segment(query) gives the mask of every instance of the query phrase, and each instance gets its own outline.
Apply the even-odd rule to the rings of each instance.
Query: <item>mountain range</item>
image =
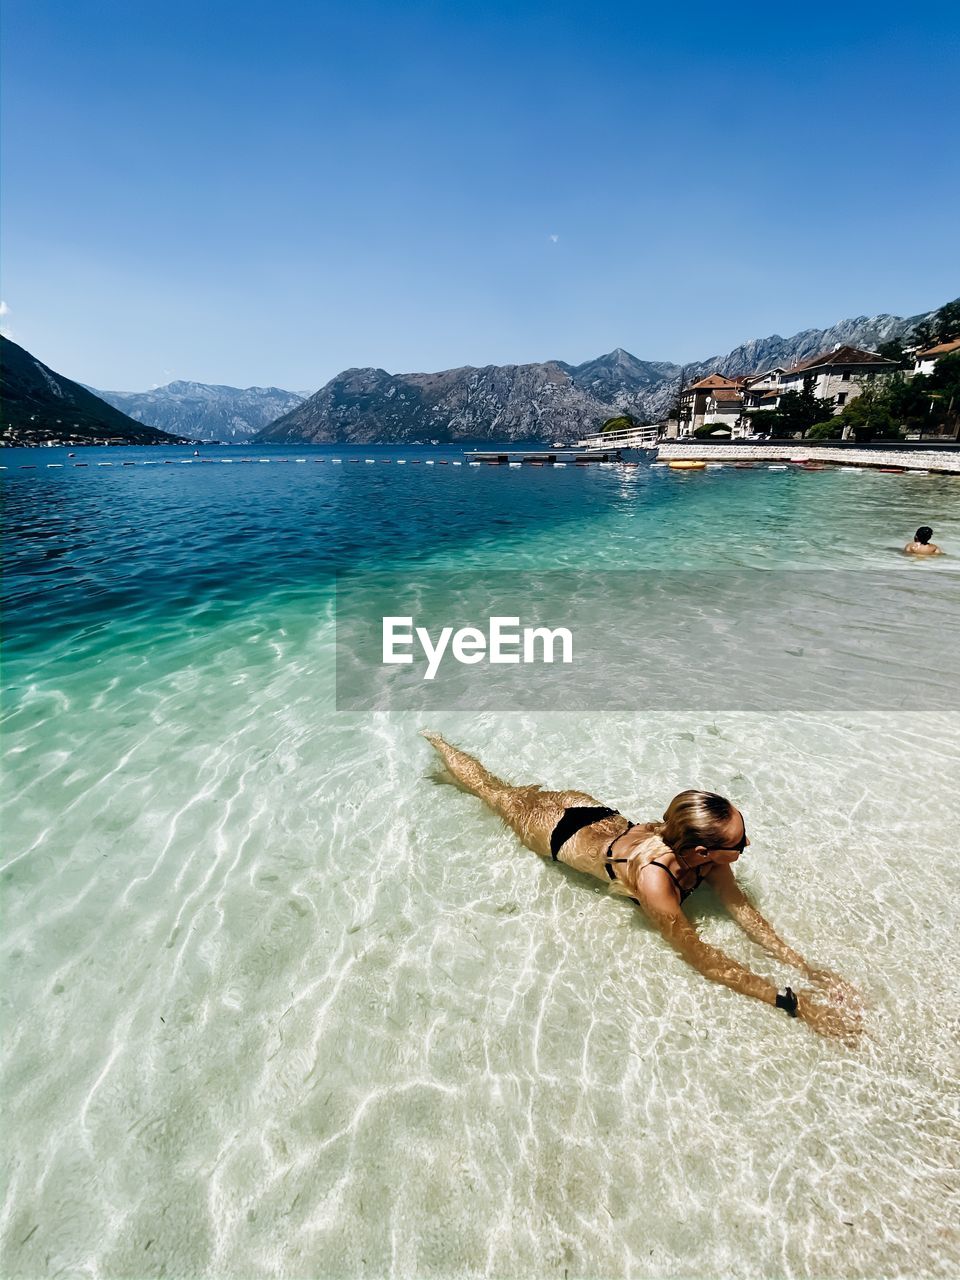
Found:
[[[725,354],[686,365],[644,361],[619,348],[606,355],[575,366],[558,360],[535,364],[457,368],[436,373],[390,374],[378,368],[356,368],[345,371],[254,437],[260,442],[350,442],[489,439],[508,440],[574,440],[616,415],[627,411],[643,422],[663,420],[674,400],[682,378],[686,384],[715,370],[734,376],[792,363],[844,343],[869,348],[881,342],[906,338],[918,323],[936,313],[929,312],[906,318],[886,314],[845,320],[826,329],[808,329],[785,339],[779,335],[750,341]]]
[[[298,406],[305,399],[304,395],[271,387],[249,387],[244,389],[189,381],[174,381],[164,386],[141,392],[119,392],[88,388],[92,393],[137,421],[150,424],[166,431],[208,441],[240,442],[246,440]]]
[[[671,362],[641,360],[621,348],[575,366],[558,360],[530,364],[457,368],[431,373],[391,374],[380,368],[353,368],[339,373],[312,396],[273,387],[239,388],[181,381],[140,393],[96,390],[60,376],[11,340],[3,338],[0,359],[3,399],[0,444],[116,442],[163,443],[178,439],[273,442],[351,442],[490,439],[505,440],[574,440],[624,411],[644,422],[664,419],[680,386],[715,370],[734,376],[794,363],[841,344],[872,348],[885,341],[906,340],[917,324],[935,315],[934,310],[905,318],[885,314],[844,320],[826,329],[808,329],[787,338],[777,335],[749,341],[729,352],[682,366]]]

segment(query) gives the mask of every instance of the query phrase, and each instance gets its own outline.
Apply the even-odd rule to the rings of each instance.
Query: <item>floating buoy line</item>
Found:
[[[501,461],[487,458],[458,460],[439,458],[374,458],[355,457],[280,458],[256,457],[224,458],[186,458],[55,463],[0,464],[0,471],[78,468],[151,467],[174,465],[277,465],[286,464],[373,465],[378,464],[467,467],[494,466],[506,470],[519,468],[574,469],[607,469],[634,470],[643,465],[634,461],[560,461],[548,462],[538,459]],[[940,471],[906,465],[856,465],[821,462],[806,456],[797,456],[781,462],[761,460],[733,460],[725,462],[678,458],[652,461],[648,469],[681,472],[717,471],[725,469],[806,472],[828,471],[861,474],[865,472],[919,476],[942,475],[960,475],[960,472]]]

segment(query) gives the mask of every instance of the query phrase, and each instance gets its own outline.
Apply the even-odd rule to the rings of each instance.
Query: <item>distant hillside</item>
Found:
[[[673,402],[682,375],[687,383],[717,369],[732,376],[793,363],[844,342],[870,348],[883,341],[905,338],[931,312],[905,318],[883,315],[844,320],[826,329],[809,329],[785,339],[779,335],[753,340],[728,353],[681,367],[676,363],[642,361],[621,348],[575,367],[558,360],[537,364],[458,368],[435,373],[391,374],[376,368],[349,369],[337,375],[320,390],[266,427],[254,439],[263,442],[365,442],[439,439],[574,440],[617,414],[628,411],[641,421],[662,421]]]
[[[787,338],[775,335],[762,339],[755,339],[743,344],[724,356],[717,356],[687,367],[699,376],[718,368],[730,376],[749,374],[780,365],[788,366],[840,345],[849,345],[874,350],[879,343],[905,338],[921,321],[929,319],[934,315],[933,311],[905,318],[885,314],[844,320],[826,329],[808,329]]]
[[[608,408],[597,397],[575,385],[566,366],[553,362],[544,364],[455,369],[433,374],[391,375],[380,369],[352,369],[338,375],[316,394],[259,434],[257,441],[349,441],[496,438],[542,438],[546,435],[574,437],[586,427],[609,416]]]
[[[181,438],[136,421],[100,399],[80,384],[58,374],[11,340],[0,337],[0,444],[10,446],[54,443],[78,445],[110,443],[121,444],[156,444],[184,442]]]
[[[174,381],[164,386],[141,392],[118,392],[88,388],[91,392],[139,422],[148,423],[164,430],[203,440],[245,441],[303,402],[303,395],[273,387],[250,387],[245,389],[190,381]]]

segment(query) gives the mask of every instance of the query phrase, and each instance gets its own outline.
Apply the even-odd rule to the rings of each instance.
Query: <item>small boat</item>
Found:
[[[679,459],[675,459],[668,462],[669,469],[686,470],[697,470],[704,469],[706,465],[705,461],[699,460]]]
[[[881,467],[876,469],[881,473],[896,474],[903,474],[906,470],[906,468],[893,466],[895,467]]]

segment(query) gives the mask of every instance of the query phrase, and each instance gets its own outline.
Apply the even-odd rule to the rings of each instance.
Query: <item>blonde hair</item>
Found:
[[[665,844],[675,853],[682,852],[701,846],[707,849],[724,847],[726,840],[725,827],[733,815],[734,807],[729,800],[715,793],[693,790],[687,790],[676,795],[671,801],[663,817],[663,822],[658,833]]]
[[[638,892],[639,873],[649,861],[665,851],[682,854],[699,846],[709,849],[725,847],[726,839],[725,827],[733,815],[734,807],[730,801],[718,794],[690,789],[680,793],[673,798],[664,813],[662,822],[649,824],[652,829],[650,835],[623,866],[616,880],[608,886],[611,894],[632,896]],[[652,842],[660,847],[650,849]]]

